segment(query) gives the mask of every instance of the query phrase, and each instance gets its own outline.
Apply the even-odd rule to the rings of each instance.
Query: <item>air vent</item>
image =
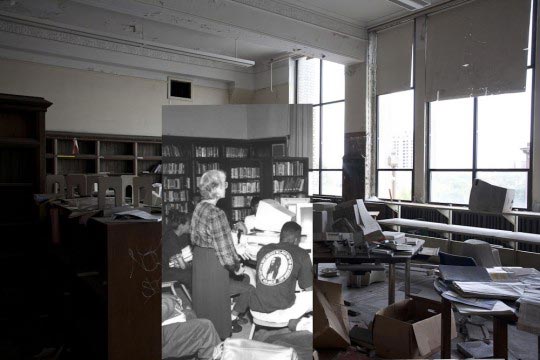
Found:
[[[184,80],[171,78],[168,78],[168,99],[192,100],[192,85],[191,81]]]

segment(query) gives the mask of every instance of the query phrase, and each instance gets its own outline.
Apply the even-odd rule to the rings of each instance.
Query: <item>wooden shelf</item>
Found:
[[[139,156],[138,155],[137,160],[146,161],[161,161],[162,159],[162,157],[160,156]]]
[[[99,156],[99,159],[104,160],[113,160],[117,161],[128,160],[135,160],[135,159],[134,155],[103,155]]]
[[[0,137],[0,145],[15,147],[36,147],[40,146],[40,141],[36,140],[37,139],[21,138],[16,138]]]
[[[111,175],[133,175],[142,174],[158,177],[162,175],[150,172],[158,165],[162,162],[161,151],[161,137],[150,137],[94,134],[58,132],[47,132],[47,160],[46,165],[48,174],[58,174],[81,173],[85,174],[104,173]],[[76,155],[70,155],[75,137],[81,153]]]
[[[94,154],[95,155],[83,154],[72,155],[66,154],[59,154],[55,156],[59,159],[72,159],[91,160],[96,160],[97,158],[98,157]]]

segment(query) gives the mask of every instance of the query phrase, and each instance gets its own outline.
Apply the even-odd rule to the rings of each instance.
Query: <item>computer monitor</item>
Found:
[[[313,204],[309,203],[297,203],[296,206],[296,221],[302,228],[302,235],[313,236]]]
[[[295,213],[297,213],[297,205],[300,204],[305,204],[310,203],[310,198],[299,198],[293,197],[295,198],[281,198],[280,201],[281,205],[285,207],[289,210]]]

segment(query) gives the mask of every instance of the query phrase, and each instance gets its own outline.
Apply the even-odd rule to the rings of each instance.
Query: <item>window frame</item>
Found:
[[[414,170],[415,168],[415,159],[416,149],[415,132],[414,99],[414,92],[415,90],[413,81],[411,81],[411,88],[402,91],[413,91],[413,105],[412,148],[412,156],[413,160],[412,164],[412,168],[395,168],[397,169],[383,168],[379,168],[379,158],[380,154],[379,150],[380,126],[380,118],[379,97],[392,94],[376,95],[376,122],[375,120],[377,138],[376,136],[375,147],[375,187],[377,197],[382,200],[390,200],[406,202],[413,202],[415,194],[414,192],[415,174]],[[392,199],[388,197],[378,197],[379,187],[379,172],[393,172],[391,171],[406,172],[411,172],[411,178],[410,186],[411,190],[411,200],[396,199]],[[414,51],[412,63],[414,64]]]
[[[428,203],[439,205],[453,205],[468,206],[468,204],[449,203],[432,201],[431,176],[432,172],[471,172],[471,186],[478,172],[497,172],[502,173],[506,172],[527,173],[527,188],[526,207],[515,207],[516,209],[523,210],[531,209],[532,199],[532,175],[533,154],[531,150],[533,149],[534,113],[534,106],[535,88],[534,84],[535,72],[534,56],[531,56],[531,64],[527,63],[526,72],[531,71],[531,105],[529,129],[530,129],[529,140],[529,162],[527,168],[479,168],[477,163],[478,147],[478,101],[479,97],[473,97],[473,125],[472,164],[471,168],[431,168],[430,158],[431,148],[431,103],[426,103],[427,123],[426,121],[427,134],[426,161],[426,169],[425,173],[426,179],[426,192]],[[530,51],[534,51],[534,40],[536,28],[534,20],[533,23],[533,49]]]
[[[309,196],[329,196],[333,197],[336,196],[340,197],[343,195],[331,195],[322,193],[322,178],[324,172],[340,172],[343,178],[343,166],[339,169],[326,169],[322,168],[322,156],[323,148],[322,144],[323,132],[323,106],[339,103],[345,103],[346,95],[344,91],[344,98],[341,100],[337,100],[326,102],[322,102],[323,96],[323,65],[325,60],[319,58],[319,101],[317,104],[313,104],[313,108],[319,107],[319,154],[312,154],[313,157],[318,155],[318,160],[319,168],[312,168],[312,163],[309,164],[308,175],[309,180],[309,173],[318,173],[318,192],[313,191],[313,193]],[[299,60],[295,60],[295,93],[294,98],[295,104],[298,104],[298,100],[299,84],[298,80],[299,68]],[[344,132],[343,136],[345,136]]]

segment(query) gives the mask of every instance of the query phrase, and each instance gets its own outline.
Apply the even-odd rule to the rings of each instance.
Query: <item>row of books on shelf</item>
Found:
[[[304,178],[289,178],[291,179],[275,180],[273,182],[273,189],[274,193],[289,192],[302,192],[304,188]]]
[[[258,181],[253,181],[249,182],[244,182],[232,183],[230,184],[231,188],[231,193],[235,194],[242,193],[255,193],[260,192],[260,182]]]
[[[231,214],[233,222],[244,220],[245,218],[246,217],[250,215],[250,209],[241,209],[237,210],[232,210],[232,212]]]
[[[187,190],[176,190],[174,191],[168,190],[163,192],[163,197],[164,201],[170,202],[187,201],[189,200],[189,191]]]
[[[184,213],[187,213],[188,211],[188,204],[187,202],[185,203],[167,203],[164,205],[165,219],[167,219],[168,214],[169,216],[170,211],[174,209]]]
[[[228,158],[244,158],[248,157],[249,151],[249,149],[247,148],[225,147],[225,156]]]
[[[190,189],[191,187],[191,181],[189,177],[180,177],[178,178],[165,178],[163,183],[164,189],[171,190]]]
[[[260,177],[260,168],[254,167],[241,167],[237,168],[231,168],[231,174],[230,174],[232,179],[254,178],[256,178]]]
[[[170,175],[179,174],[185,174],[185,163],[164,163],[163,166],[163,174],[172,174]]]
[[[291,161],[287,162],[277,162],[273,163],[273,176],[303,176],[304,170],[304,166],[303,162],[299,161]]]
[[[195,157],[219,157],[219,147],[213,146],[196,146],[195,149]]]
[[[168,157],[188,157],[189,154],[185,151],[182,147],[174,145],[164,145],[162,151],[162,155]]]
[[[251,202],[252,196],[232,196],[232,198],[231,203],[232,207],[249,207]]]
[[[197,161],[195,167],[196,173],[201,175],[205,172],[209,170],[219,170],[220,168],[220,164],[216,162],[214,163],[199,163]]]

